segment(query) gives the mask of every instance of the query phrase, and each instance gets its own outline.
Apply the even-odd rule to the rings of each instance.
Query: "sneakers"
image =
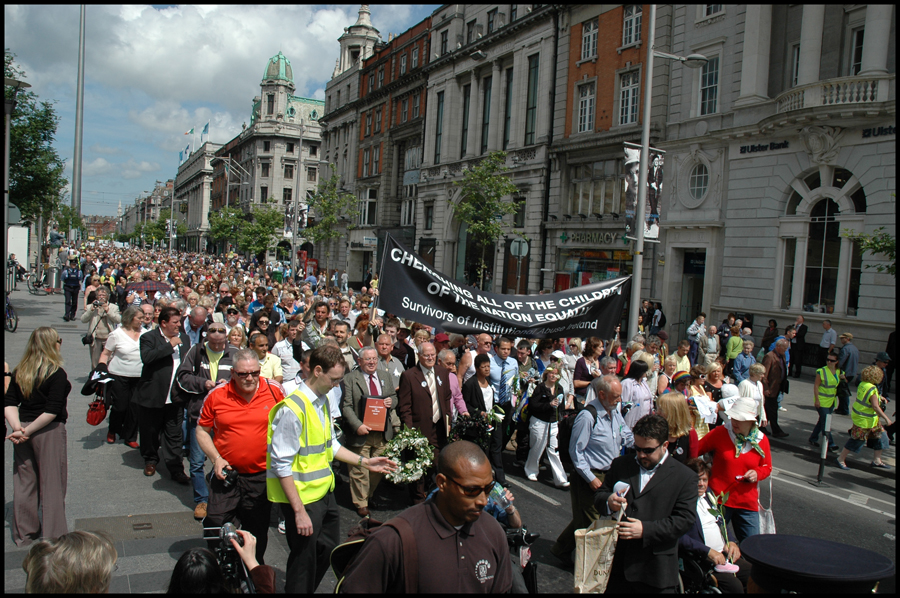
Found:
[[[819,448],[820,446],[819,442],[813,440],[809,440],[808,443],[814,447]]]
[[[280,520],[277,526],[277,529],[280,534],[286,534],[285,520]]]
[[[527,477],[528,480],[533,482],[537,482],[538,480],[537,475],[535,474],[529,474]]]
[[[571,483],[567,481],[559,485],[558,483],[556,486],[556,488],[561,489],[566,489],[570,487]]]
[[[840,469],[844,470],[848,470],[850,469],[845,463],[840,461],[841,460],[836,460],[837,465]]]
[[[780,412],[784,412],[788,411],[787,409],[783,407],[779,407],[778,410]]]
[[[194,510],[194,514],[193,515],[196,520],[203,520],[207,515],[207,508],[208,504],[206,502],[198,503]]]

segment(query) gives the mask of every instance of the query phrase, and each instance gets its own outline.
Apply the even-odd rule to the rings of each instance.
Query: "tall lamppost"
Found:
[[[10,139],[11,117],[15,109],[17,97],[19,89],[28,88],[32,86],[28,83],[9,78],[4,79],[5,86],[9,86],[13,87],[13,93],[11,98],[5,99],[5,117],[6,121],[5,142],[4,185],[4,221],[8,231],[10,216],[9,205],[9,181],[10,159]],[[3,254],[4,275],[5,277],[8,266],[8,260],[9,250],[8,243],[9,236],[7,231],[7,239]]]
[[[644,238],[644,216],[647,193],[647,180],[649,165],[649,147],[653,68],[654,56],[682,62],[688,68],[701,68],[709,61],[704,55],[694,54],[683,57],[655,50],[655,35],[656,5],[651,3],[650,8],[647,53],[645,64],[645,76],[641,147],[638,186],[638,196],[635,217],[635,247],[633,261],[633,277],[629,308],[628,325],[629,337],[638,333],[638,315],[641,303],[641,297]]]

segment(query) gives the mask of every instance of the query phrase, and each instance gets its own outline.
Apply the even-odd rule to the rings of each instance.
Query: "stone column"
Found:
[[[518,49],[513,55],[513,86],[511,106],[510,131],[508,148],[509,150],[521,147],[524,137],[524,129],[520,125],[524,120],[527,98],[527,81],[528,75],[527,62],[524,58],[523,51]],[[502,140],[502,127],[499,132]],[[501,99],[505,103],[505,96]]]
[[[552,64],[553,56],[553,38],[551,33],[541,41],[539,73],[539,90],[537,102],[537,115],[535,143],[546,143],[549,138],[550,129],[553,115],[545,100],[550,95],[549,91],[556,83],[554,76],[556,65]]]
[[[802,310],[802,299],[806,264],[808,235],[796,238],[794,260],[794,271],[791,291],[790,308],[794,310],[798,309]]]
[[[853,241],[845,236],[841,238],[837,283],[833,316],[846,315],[848,296]]]
[[[491,152],[499,150],[501,145],[502,125],[501,120],[501,106],[503,102],[501,80],[501,60],[495,60],[492,64],[492,85],[490,115],[490,121],[488,141],[488,151]]]
[[[820,68],[825,9],[825,5],[803,5],[799,61],[798,86],[818,81]]]
[[[891,26],[893,22],[892,13],[894,7],[890,4],[868,4],[866,10],[863,49],[860,75],[887,74],[886,66]]]
[[[434,164],[434,140],[436,128],[437,106],[437,93],[434,87],[427,88],[427,103],[425,107],[425,122],[429,124],[424,130],[422,166],[426,167]]]
[[[735,107],[769,100],[767,87],[770,56],[771,27],[772,5],[759,5],[749,4],[746,8],[741,75],[740,96],[735,102]]]
[[[476,69],[472,69],[470,81],[470,93],[467,146],[465,150],[465,158],[476,156],[480,137],[481,115],[482,103],[480,83],[480,78]]]

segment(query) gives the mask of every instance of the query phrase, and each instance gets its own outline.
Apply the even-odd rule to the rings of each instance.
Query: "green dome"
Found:
[[[264,74],[263,81],[272,80],[284,80],[293,84],[292,68],[289,60],[280,52],[271,58],[267,64],[266,70]]]

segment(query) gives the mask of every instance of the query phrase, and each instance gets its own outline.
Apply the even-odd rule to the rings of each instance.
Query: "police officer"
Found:
[[[75,319],[77,308],[77,301],[84,275],[79,267],[78,269],[77,260],[74,256],[69,258],[67,266],[63,268],[62,275],[62,281],[64,286],[65,302],[65,307],[64,320],[68,322]]]

